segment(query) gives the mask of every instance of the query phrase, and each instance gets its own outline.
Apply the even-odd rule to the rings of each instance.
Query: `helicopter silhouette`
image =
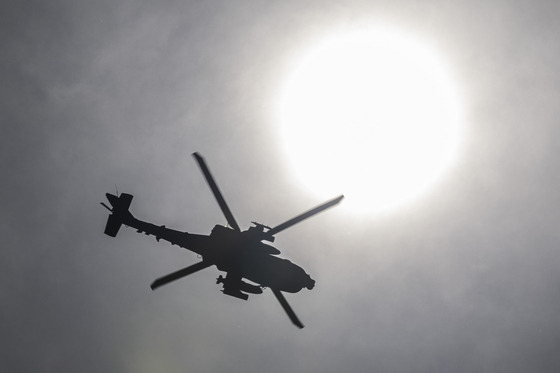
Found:
[[[129,210],[133,198],[132,194],[122,193],[116,195],[105,193],[111,208],[101,201],[101,204],[111,212],[108,218],[104,233],[115,238],[122,225],[135,228],[137,232],[155,236],[157,242],[162,239],[198,254],[202,259],[201,261],[155,280],[151,285],[152,290],[201,270],[215,265],[219,271],[227,272],[225,277],[219,276],[216,283],[222,285],[222,293],[247,301],[249,294],[262,294],[264,288],[270,288],[294,325],[300,328],[304,327],[281,292],[297,293],[304,288],[313,289],[315,282],[302,268],[286,259],[279,258],[280,250],[261,241],[274,242],[274,235],[340,202],[345,196],[341,195],[272,228],[257,222],[247,230],[242,231],[234,218],[204,160],[197,152],[193,154],[227,221],[229,226],[216,225],[212,230],[210,235],[193,234],[155,225],[134,217]],[[245,278],[255,284],[244,281]]]

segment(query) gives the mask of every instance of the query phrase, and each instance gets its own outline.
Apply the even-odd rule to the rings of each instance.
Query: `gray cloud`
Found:
[[[558,370],[558,265],[558,145],[559,48],[556,42],[558,7],[554,2],[392,2],[299,3],[293,2],[101,2],[29,1],[6,4],[0,18],[0,73],[1,153],[0,224],[3,240],[0,272],[3,325],[0,342],[5,357],[0,364],[4,371],[245,371],[517,372]],[[252,218],[274,225],[317,202],[293,181],[269,114],[278,81],[300,50],[330,29],[369,19],[387,21],[416,32],[436,45],[453,68],[466,103],[466,138],[459,161],[444,180],[408,208],[379,217],[352,216],[336,209],[279,236],[277,243],[284,256],[302,265],[318,282],[315,290],[287,296],[308,327],[300,331],[293,328],[270,293],[242,302],[222,296],[213,283],[218,271],[208,270],[153,294],[148,286],[153,279],[197,260],[195,256],[125,229],[116,240],[102,235],[106,214],[98,204],[104,193],[115,188],[135,194],[132,210],[146,220],[202,234],[224,220],[189,153],[198,150],[205,155],[238,221],[245,229]]]

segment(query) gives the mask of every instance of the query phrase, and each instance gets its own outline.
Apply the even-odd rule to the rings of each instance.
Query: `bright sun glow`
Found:
[[[455,158],[459,140],[459,109],[457,97],[448,72],[435,53],[413,39],[387,30],[371,30],[352,33],[329,39],[308,53],[288,80],[280,100],[279,113],[283,141],[290,161],[299,178],[311,190],[326,198],[342,193],[347,197],[343,203],[354,211],[377,212],[398,206],[417,196],[435,181]]]

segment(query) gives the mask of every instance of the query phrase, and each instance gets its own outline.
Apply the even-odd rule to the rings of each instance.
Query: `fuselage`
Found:
[[[273,288],[288,292],[295,293],[306,287],[311,290],[316,282],[300,267],[286,259],[274,256],[280,254],[279,250],[258,240],[258,233],[250,230],[241,232],[216,224],[210,235],[208,242],[202,255],[204,260],[209,260],[214,262],[219,270],[234,274],[265,287]]]
[[[315,282],[302,268],[286,259],[274,256],[280,254],[279,250],[260,241],[258,231],[250,230],[240,232],[221,225],[216,225],[209,236],[178,231],[162,226],[157,226],[130,216],[125,223],[143,233],[155,236],[157,240],[163,239],[171,243],[192,251],[202,256],[203,260],[212,263],[220,270],[246,279],[264,287],[268,287],[291,293],[298,292],[304,288],[313,289]]]

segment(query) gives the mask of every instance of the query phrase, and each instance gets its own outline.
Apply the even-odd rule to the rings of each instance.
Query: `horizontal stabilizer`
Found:
[[[108,218],[105,229],[104,233],[115,238],[121,226],[125,221],[133,217],[128,210],[132,202],[133,196],[129,194],[123,193],[119,196],[114,195],[106,192],[106,196],[112,208],[110,208],[102,202],[101,204],[111,212]]]
[[[116,215],[111,214],[108,219],[106,225],[104,233],[112,237],[116,237],[117,234],[122,224],[121,220],[115,216]]]

